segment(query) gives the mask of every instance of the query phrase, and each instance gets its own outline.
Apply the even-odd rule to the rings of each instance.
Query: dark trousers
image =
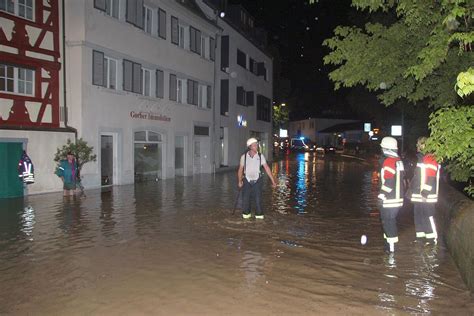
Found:
[[[396,238],[398,237],[397,222],[397,216],[400,208],[398,207],[394,207],[396,208],[381,208],[381,219],[384,232],[386,240],[387,239],[391,239]]]
[[[244,177],[242,190],[243,198],[243,214],[251,214],[251,201],[255,201],[256,212],[255,210],[255,215],[263,215],[261,204],[262,187],[263,183],[261,176],[255,183],[251,183]]]
[[[435,212],[435,203],[414,203],[414,215],[415,229],[418,237],[425,237],[429,238],[433,233],[433,228],[430,221],[430,217],[434,218]]]

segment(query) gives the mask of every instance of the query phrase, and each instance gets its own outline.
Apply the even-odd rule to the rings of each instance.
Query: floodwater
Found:
[[[474,300],[465,286],[443,242],[434,247],[414,243],[413,213],[409,207],[401,211],[399,220],[400,240],[395,255],[388,255],[383,252],[382,233],[376,203],[377,180],[374,166],[357,160],[333,158],[318,158],[309,154],[301,154],[272,164],[272,169],[278,180],[278,187],[274,189],[266,182],[264,197],[265,219],[243,221],[238,211],[232,215],[236,194],[236,177],[234,172],[168,180],[144,184],[116,187],[103,191],[99,190],[87,191],[85,197],[63,198],[60,193],[33,196],[19,200],[0,201],[0,314],[17,315],[336,315],[346,314],[363,315],[438,314],[474,315]],[[368,238],[367,245],[361,245],[360,238],[364,233]]]

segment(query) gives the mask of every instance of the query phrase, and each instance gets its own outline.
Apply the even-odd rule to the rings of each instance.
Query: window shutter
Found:
[[[126,21],[130,23],[135,25],[136,23],[136,0],[127,0],[126,15]]]
[[[193,99],[194,103],[192,104],[197,105],[198,105],[198,101],[199,93],[198,88],[199,90],[199,86],[197,81],[194,81],[193,90]]]
[[[189,79],[187,81],[187,103],[189,104],[193,104],[193,81]]]
[[[97,51],[93,50],[93,85],[104,86],[105,86],[105,64],[104,53]]]
[[[221,91],[220,102],[220,114],[223,115],[228,115],[229,105],[229,81],[230,80],[226,79],[225,80],[221,80],[221,84],[220,87]]]
[[[172,16],[171,19],[171,42],[174,44],[178,45],[179,43],[179,31],[178,20],[176,17]]]
[[[189,28],[190,40],[190,50],[194,52],[196,52],[196,38],[195,36],[196,30],[192,27]]]
[[[253,106],[254,104],[254,92],[252,91],[247,91],[246,94],[246,105],[249,106]]]
[[[263,62],[259,62],[257,65],[257,75],[260,76],[264,76],[265,74],[265,66]]]
[[[143,0],[136,0],[136,23],[135,25],[140,28],[143,29],[144,27],[144,11]]]
[[[237,64],[245,68],[247,67],[247,65],[246,61],[247,57],[245,53],[238,49],[237,50]]]
[[[195,30],[195,34],[196,38],[195,40],[196,46],[196,53],[200,55],[201,53],[201,31],[199,30]]]
[[[159,9],[159,23],[158,21],[159,28],[158,33],[161,38],[166,39],[166,11]]]
[[[177,101],[177,79],[176,75],[172,74],[170,74],[169,91],[169,99],[173,101]]]
[[[132,82],[133,64],[131,61],[127,60],[123,60],[123,90],[126,91],[132,91],[132,86],[133,88]]]
[[[160,98],[164,98],[164,75],[163,71],[159,70],[156,70],[156,97]]]
[[[222,36],[221,41],[221,70],[224,70],[229,67],[229,36]]]
[[[211,86],[207,85],[209,86],[206,86],[207,94],[207,108],[209,108],[209,110],[212,106],[212,90]]]
[[[215,39],[211,37],[210,40],[210,60],[215,61]]]
[[[249,58],[249,71],[253,73],[254,73],[254,63],[255,61],[251,58]]]
[[[142,73],[141,64],[135,63],[133,63],[133,92],[141,94],[142,92]]]
[[[97,9],[101,10],[105,12],[106,10],[106,1],[104,0],[94,0],[94,7]]]

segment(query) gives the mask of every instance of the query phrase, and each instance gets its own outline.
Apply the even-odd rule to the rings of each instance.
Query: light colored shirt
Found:
[[[246,179],[249,181],[255,181],[259,179],[260,173],[260,166],[267,164],[266,160],[263,154],[258,155],[258,153],[253,156],[253,159],[250,155],[248,151],[247,153],[242,155],[240,159],[240,166],[243,166]],[[245,155],[247,156],[245,160]],[[246,163],[246,166],[243,165]],[[261,163],[260,161],[261,158]]]

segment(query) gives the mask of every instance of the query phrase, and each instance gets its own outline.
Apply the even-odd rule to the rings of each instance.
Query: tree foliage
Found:
[[[91,161],[96,161],[96,156],[93,152],[93,146],[88,146],[86,141],[80,138],[74,144],[69,138],[66,144],[61,147],[57,149],[54,159],[55,162],[59,162],[61,160],[67,159],[67,153],[69,152],[73,153],[76,159],[77,167],[78,165],[79,175],[84,164]]]
[[[474,133],[473,129],[474,106],[467,103],[474,90],[474,73],[471,67],[474,63],[474,32],[472,23],[474,18],[474,2],[470,0],[444,0],[434,1],[412,0],[353,0],[352,5],[361,10],[367,10],[372,13],[381,11],[398,17],[392,22],[388,19],[379,23],[371,22],[362,27],[348,26],[338,26],[334,31],[334,37],[323,42],[331,51],[324,59],[325,64],[333,65],[337,68],[328,75],[335,84],[335,88],[361,86],[377,94],[380,101],[387,106],[406,101],[411,104],[426,104],[430,110],[437,110],[430,115],[429,127],[431,132],[427,148],[446,164],[452,178],[458,181],[470,181],[470,185],[466,189],[470,195],[474,195],[472,183],[474,164]],[[457,79],[457,83],[454,90],[452,85]]]

